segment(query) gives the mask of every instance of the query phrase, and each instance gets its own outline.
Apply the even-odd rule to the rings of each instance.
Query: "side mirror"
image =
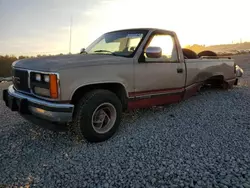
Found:
[[[150,58],[160,58],[162,55],[162,49],[159,47],[148,47],[145,52],[147,57]]]
[[[83,47],[80,51],[80,54],[85,54],[86,53],[86,49],[84,48]]]

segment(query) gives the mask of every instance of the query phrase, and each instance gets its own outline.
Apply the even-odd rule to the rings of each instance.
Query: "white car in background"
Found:
[[[244,72],[242,68],[240,68],[237,64],[236,67],[236,77],[242,77]]]
[[[244,72],[242,68],[241,68],[237,65],[235,65],[236,69],[236,79],[234,85],[237,85],[238,83],[239,78],[242,77]]]
[[[12,77],[0,77],[0,83],[4,82],[2,83],[7,82],[8,82],[12,81]]]

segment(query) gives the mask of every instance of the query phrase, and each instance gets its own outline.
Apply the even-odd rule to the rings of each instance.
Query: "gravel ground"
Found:
[[[112,139],[102,143],[94,144],[78,142],[74,137],[67,132],[53,132],[31,124],[23,120],[17,113],[11,113],[0,100],[0,185],[17,186],[23,186],[28,185],[42,187],[226,187],[235,187],[250,188],[250,97],[249,83],[250,77],[250,56],[235,57],[237,62],[244,70],[245,74],[239,85],[230,91],[212,90],[206,91],[183,102],[162,108],[143,110],[133,113],[125,114],[120,129]],[[8,87],[2,84],[1,88]]]

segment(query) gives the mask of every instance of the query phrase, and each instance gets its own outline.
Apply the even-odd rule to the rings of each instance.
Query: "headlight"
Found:
[[[40,82],[41,80],[41,74],[35,74],[35,80]]]
[[[44,75],[44,77],[43,77],[45,82],[49,83],[50,79],[49,75]]]
[[[30,79],[32,91],[34,92],[34,94],[45,97],[54,99],[58,99],[59,95],[59,79],[58,74],[52,73],[39,73],[31,72]]]
[[[37,87],[35,85],[34,89],[34,93],[38,95],[40,95],[46,97],[50,97],[50,90],[45,88]]]

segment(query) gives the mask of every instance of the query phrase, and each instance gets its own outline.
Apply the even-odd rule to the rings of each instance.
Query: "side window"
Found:
[[[128,51],[129,51],[133,52],[136,48],[140,42],[141,40],[141,38],[131,38],[128,42]]]
[[[177,55],[174,39],[171,35],[161,34],[155,34],[152,39],[146,48],[151,47],[160,47],[162,51],[162,53],[161,57],[148,57],[146,53],[145,54],[145,58],[146,62],[175,62],[178,60]]]

